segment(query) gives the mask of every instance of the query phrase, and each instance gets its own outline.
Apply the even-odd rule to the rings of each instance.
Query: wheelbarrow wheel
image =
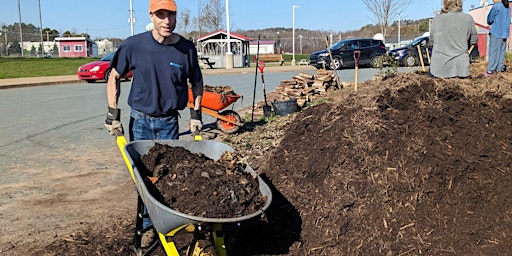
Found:
[[[225,133],[230,134],[237,132],[240,128],[240,126],[220,119],[217,119],[217,120],[216,124],[218,129]],[[221,112],[218,114],[229,120],[235,123],[242,123],[241,118],[237,112],[230,110],[226,110]]]

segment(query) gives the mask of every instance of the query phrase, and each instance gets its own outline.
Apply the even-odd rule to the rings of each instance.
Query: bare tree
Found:
[[[392,21],[411,4],[415,0],[362,0],[366,7],[374,16],[369,17],[375,21],[380,28],[381,32],[385,38],[387,34],[387,29],[390,25],[391,20]]]
[[[180,22],[177,22],[176,27],[177,31],[181,34],[185,35],[186,37],[190,33],[190,29],[192,25],[192,21],[191,13],[190,9],[186,8],[185,8],[178,13]]]
[[[206,30],[204,32],[212,32],[224,28],[224,21],[225,7],[221,0],[210,0],[203,6],[201,6],[201,11],[198,20],[201,30]]]

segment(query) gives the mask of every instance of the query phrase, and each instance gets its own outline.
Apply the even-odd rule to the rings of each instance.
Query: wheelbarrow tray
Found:
[[[142,140],[129,143],[123,148],[133,169],[134,179],[135,184],[141,198],[148,211],[149,215],[156,230],[162,234],[166,234],[175,229],[185,224],[206,223],[221,223],[240,222],[261,215],[269,206],[272,200],[272,196],[270,188],[256,172],[248,165],[244,171],[250,173],[253,177],[258,179],[260,192],[267,200],[264,206],[259,210],[251,214],[233,218],[206,218],[185,214],[172,209],[164,205],[153,197],[149,192],[139,172],[135,163],[141,156],[147,153],[156,143],[165,144],[174,147],[182,147],[194,153],[200,153],[214,160],[218,160],[227,151],[234,152],[233,148],[221,142],[205,140],[194,141],[176,140]],[[211,200],[206,197],[205,200]]]
[[[241,96],[238,94],[224,94],[208,91],[204,91],[203,94],[202,100],[201,107],[207,108],[215,111],[219,111],[225,108],[231,104],[237,101]],[[188,101],[189,103],[193,103],[193,98],[192,91],[189,87],[188,96]]]

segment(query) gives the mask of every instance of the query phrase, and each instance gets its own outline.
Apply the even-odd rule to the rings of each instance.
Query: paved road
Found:
[[[98,129],[104,135],[105,131],[103,126],[106,110],[106,83],[97,83],[91,84],[73,81],[70,83],[66,83],[57,85],[33,86],[0,90],[0,112],[4,120],[0,125],[0,156],[10,155],[11,146],[21,142],[25,143],[30,140],[39,139],[51,141],[63,138],[57,134],[59,130],[73,131],[82,134]],[[256,84],[255,102],[263,101],[263,93],[260,73],[256,77],[255,70],[248,70],[237,73],[211,73],[205,72],[205,84],[215,86],[228,85],[244,97],[227,108],[236,110],[252,106],[255,84]],[[294,71],[290,71],[285,69],[281,72],[266,68],[264,73],[267,92],[275,90],[282,80],[289,80],[300,72],[316,74],[316,69],[309,67],[302,67]],[[119,104],[122,111],[122,122],[127,126],[129,118],[129,108],[126,103],[131,82],[123,82]],[[359,81],[362,82],[373,77],[379,70],[368,68],[361,68],[359,72]],[[338,75],[342,81],[354,81],[354,69],[338,70]],[[180,133],[185,133],[188,129],[185,123],[189,118],[189,111],[181,111]],[[204,120],[205,124],[215,123],[216,119],[205,115]],[[404,69],[400,71],[407,71],[411,69]]]

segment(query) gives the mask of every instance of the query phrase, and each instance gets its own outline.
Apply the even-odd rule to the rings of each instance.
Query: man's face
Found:
[[[172,33],[175,28],[176,24],[176,12],[174,12],[166,10],[159,10],[152,13],[150,13],[150,17],[154,25],[154,28],[159,35],[163,37],[169,37]]]

